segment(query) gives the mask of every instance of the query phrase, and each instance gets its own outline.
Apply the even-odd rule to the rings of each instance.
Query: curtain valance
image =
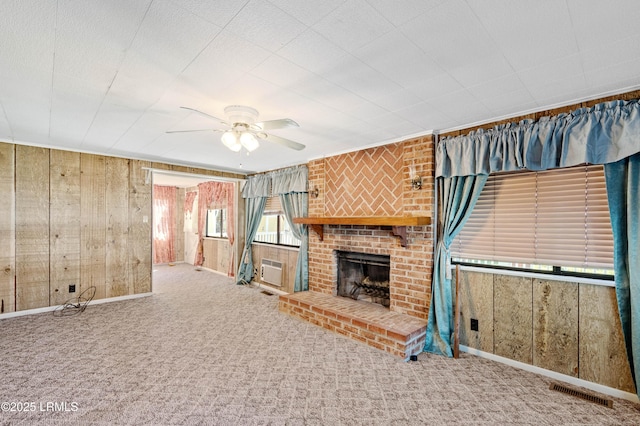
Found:
[[[308,169],[306,165],[287,168],[269,173],[255,175],[248,178],[242,192],[243,198],[269,197],[283,194],[299,192],[307,192],[308,184]]]
[[[249,176],[244,186],[242,192],[242,198],[254,198],[269,197],[271,192],[271,177],[266,174],[258,174],[260,175]]]
[[[198,184],[199,204],[204,206],[205,208],[209,208],[213,205],[219,205],[228,203],[230,199],[233,200],[234,194],[234,184],[229,182],[209,181]]]
[[[307,192],[308,182],[308,168],[305,166],[299,166],[273,172],[271,175],[272,177],[272,192],[274,196],[282,194]]]
[[[528,120],[496,126],[488,130],[478,130],[465,135],[441,139],[436,149],[436,177],[446,177],[485,174],[502,171],[513,171],[521,169],[540,170],[573,166],[584,163],[597,164],[605,164],[615,162],[640,152],[640,104],[638,100],[630,101],[618,101],[600,103],[590,108],[582,108],[567,114],[561,114],[551,117],[544,117],[537,121]]]

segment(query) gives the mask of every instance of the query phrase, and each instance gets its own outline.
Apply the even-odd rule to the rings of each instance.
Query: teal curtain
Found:
[[[246,207],[246,231],[245,244],[238,272],[238,279],[237,284],[245,284],[250,283],[254,275],[254,267],[252,259],[252,245],[264,212],[266,201],[269,196],[279,195],[286,219],[290,226],[295,237],[301,240],[297,264],[294,291],[301,291],[308,290],[308,233],[307,226],[293,223],[293,217],[306,217],[308,209],[308,168],[304,166],[298,166],[249,177],[242,192]]]
[[[295,192],[300,193],[307,192],[308,184],[308,169],[306,165],[298,166],[280,170],[270,173],[273,195],[277,195]]]
[[[305,166],[299,166],[276,171],[271,174],[273,193],[279,195],[285,217],[292,231],[293,235],[301,241],[296,268],[296,273],[294,287],[295,292],[308,290],[308,229],[307,225],[293,223],[293,218],[298,217],[307,217],[308,211],[308,168]]]
[[[617,301],[627,353],[637,391],[639,387],[637,370],[640,366],[640,316],[640,154],[636,154],[622,160],[605,165],[605,174],[609,207],[614,240],[614,266]]]
[[[640,204],[640,169],[638,156],[640,152],[640,100],[620,100],[600,103],[590,108],[582,108],[566,114],[500,125],[488,130],[480,130],[464,135],[441,139],[436,148],[436,166],[435,175],[437,179],[455,177],[488,175],[495,172],[517,171],[522,169],[539,170],[567,167],[583,164],[604,164],[614,243],[614,268],[619,311],[630,365],[635,378],[635,367],[640,365],[640,290],[639,274],[640,260],[638,253]],[[448,335],[451,329],[448,313],[451,305],[450,285],[442,271],[450,241],[456,234],[456,220],[447,225],[450,231],[438,235],[434,268],[432,307],[429,313],[426,350],[449,355]],[[443,199],[445,212],[456,204]],[[448,213],[463,217],[465,210],[457,213],[452,210]],[[636,382],[636,388],[640,397],[640,390]]]
[[[452,357],[452,338],[454,330],[453,299],[454,289],[452,290],[450,244],[463,227],[471,213],[487,179],[488,175],[477,175],[475,176],[461,176],[437,179],[438,199],[439,208],[437,245],[436,249],[433,274],[431,303],[429,311],[424,351]]]
[[[245,223],[246,229],[245,244],[237,276],[237,284],[246,284],[250,283],[254,275],[254,266],[252,258],[252,244],[254,240],[265,208],[267,197],[258,197],[256,198],[249,198],[245,200],[246,210],[246,219]]]
[[[487,130],[481,129],[468,134],[442,139],[436,149],[436,177],[444,177],[486,174],[502,171],[515,171],[525,168],[531,170],[542,170],[573,166],[586,163],[595,164],[605,164],[618,161],[634,154],[640,150],[640,100],[624,101],[603,102],[590,108],[581,108],[570,113],[549,117],[544,117],[537,121],[528,120],[496,126]]]
[[[297,261],[294,285],[294,292],[303,291],[308,291],[308,229],[307,225],[293,223],[293,217],[307,217],[308,205],[308,194],[300,192],[292,192],[285,194],[280,194],[280,200],[288,223],[291,228],[293,235],[301,241]]]
[[[256,175],[248,178],[242,191],[242,195],[245,200],[245,205],[246,209],[245,216],[245,243],[237,275],[237,284],[246,284],[250,283],[254,275],[254,266],[252,258],[252,245],[259,226],[270,191],[270,187],[271,181],[269,176],[265,175]]]

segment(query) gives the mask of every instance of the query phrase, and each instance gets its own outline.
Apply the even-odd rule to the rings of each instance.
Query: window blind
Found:
[[[265,206],[264,214],[279,214],[283,212],[280,200],[280,197],[276,195],[277,196],[268,197]]]
[[[603,169],[602,165],[586,165],[577,167],[539,172],[524,172],[490,175],[469,220],[450,248],[453,257],[460,260],[484,260],[509,263],[517,267],[528,267],[532,264],[584,268],[613,268],[613,245]]]

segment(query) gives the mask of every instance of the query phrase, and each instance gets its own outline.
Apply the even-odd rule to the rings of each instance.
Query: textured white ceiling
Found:
[[[0,140],[242,172],[262,171],[305,162],[319,157],[533,111],[640,87],[640,9],[637,0],[312,0],[2,0],[0,10]],[[166,134],[168,130],[218,128],[217,122],[178,107],[187,105],[224,119],[224,107],[233,103],[257,108],[263,121],[288,117],[298,122],[301,128],[276,130],[272,133],[306,144],[306,150],[294,151],[266,141],[252,154],[229,152],[220,142],[220,132]]]

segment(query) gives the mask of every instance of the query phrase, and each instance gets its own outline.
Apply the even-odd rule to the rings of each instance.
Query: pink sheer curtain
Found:
[[[175,229],[176,191],[176,187],[154,185],[153,202],[154,206],[153,215],[154,226],[153,255],[153,260],[154,264],[173,262],[176,260],[175,245]]]
[[[184,204],[184,213],[187,214],[188,212],[192,212],[195,199],[198,193],[195,191],[190,191],[186,193]]]
[[[228,182],[205,182],[198,185],[198,227],[199,241],[194,264],[198,266],[202,265],[203,261],[203,244],[205,233],[206,219],[207,211],[212,204],[226,206],[227,228],[227,237],[229,241],[230,249],[228,276],[232,277],[235,275],[234,266],[234,252],[235,230],[234,226],[235,210],[234,208],[235,184]]]

